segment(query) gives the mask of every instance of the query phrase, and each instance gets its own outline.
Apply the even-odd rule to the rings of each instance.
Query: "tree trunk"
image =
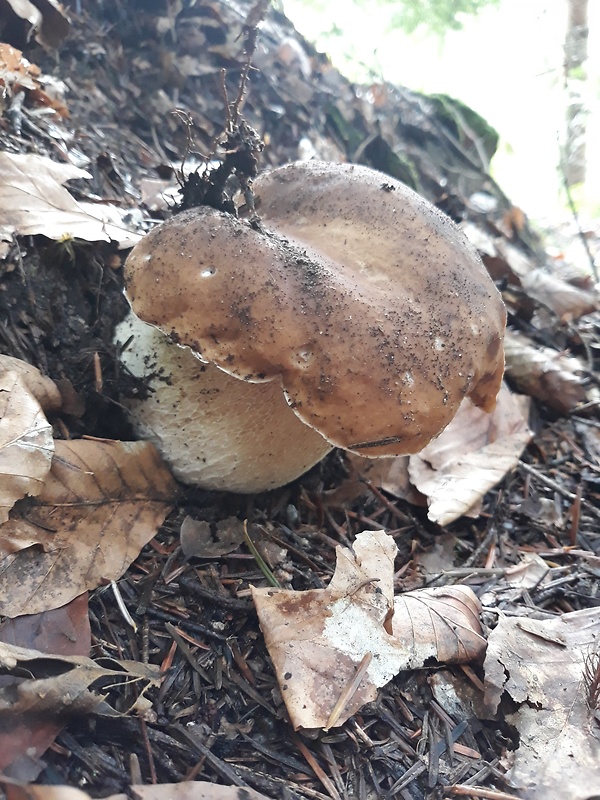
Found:
[[[588,0],[567,0],[568,10],[567,30],[564,45],[564,64],[567,107],[566,114],[566,130],[564,146],[564,176],[568,186],[585,182],[586,166],[586,134],[588,109],[585,100],[585,93],[587,80],[586,65],[588,54]]]

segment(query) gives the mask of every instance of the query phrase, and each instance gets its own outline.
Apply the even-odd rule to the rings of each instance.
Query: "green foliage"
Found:
[[[378,0],[382,5],[392,3],[397,7],[391,21],[391,27],[400,28],[408,33],[412,33],[421,26],[441,36],[449,30],[458,30],[463,27],[463,15],[475,15],[483,8],[487,6],[495,6],[499,5],[499,0]]]
[[[375,4],[381,7],[388,7],[392,13],[390,24],[391,29],[400,29],[412,34],[417,28],[421,27],[442,37],[448,30],[458,30],[462,28],[464,15],[475,15],[486,6],[498,6],[501,0],[352,0],[357,5],[363,7],[367,10]],[[304,0],[305,5],[317,11],[324,11],[328,6],[328,0]]]

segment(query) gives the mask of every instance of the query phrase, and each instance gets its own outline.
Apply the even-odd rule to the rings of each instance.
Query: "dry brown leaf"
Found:
[[[8,784],[5,778],[0,775],[0,785],[4,785],[6,796],[6,800],[91,800],[90,795],[83,791],[74,787],[62,786],[30,785],[15,783]],[[127,794],[118,794],[105,798],[105,800],[128,800]]]
[[[87,172],[69,164],[59,163],[40,155],[0,153],[0,226],[19,235],[43,235],[51,239],[60,240],[68,237],[90,241],[117,241],[121,247],[130,247],[142,237],[126,228],[118,207],[102,204],[80,203],[61,185],[69,179],[91,177]]]
[[[186,558],[194,557],[213,558],[230,553],[237,549],[244,540],[244,525],[237,517],[229,517],[216,523],[214,533],[211,524],[205,521],[196,520],[189,516],[185,516],[181,526],[181,547]]]
[[[224,786],[204,781],[186,781],[175,784],[162,784],[143,786],[135,785],[131,787],[131,793],[134,800],[270,800],[266,796],[251,789]],[[61,786],[35,786],[9,785],[5,784],[7,800],[92,800],[90,795],[78,789]],[[106,800],[127,800],[127,794],[110,795]],[[3,779],[0,775],[0,786]]]
[[[165,210],[170,210],[177,203],[181,201],[180,191],[180,187],[175,183],[171,181],[158,179],[144,178],[140,181],[141,201],[150,211]]]
[[[47,48],[57,48],[69,33],[70,27],[70,23],[64,12],[62,5],[56,0],[31,0],[34,6],[42,13],[42,20],[41,25],[36,35],[36,39]]]
[[[429,518],[441,525],[447,525],[462,515],[479,516],[483,496],[518,464],[519,457],[532,435],[527,426],[527,398],[517,398],[503,385],[493,412],[487,414],[476,408],[467,400],[463,401],[456,416],[443,432],[417,455],[372,460],[352,455],[349,463],[363,477],[393,495],[421,506],[427,497]],[[340,491],[362,485],[355,477],[354,483],[342,484]],[[375,470],[371,469],[369,462],[377,461]]]
[[[69,33],[70,23],[57,0],[3,0],[11,11],[15,18],[22,20],[25,25],[22,37],[28,41],[32,33],[35,32],[35,39],[46,47],[51,48],[57,47]]]
[[[426,506],[426,498],[412,486],[408,472],[409,456],[369,458],[346,451],[344,457],[350,473],[349,477],[343,481],[334,489],[323,493],[323,504],[329,507],[333,507],[348,503],[369,493],[368,482],[398,498],[401,498],[415,505]]]
[[[87,594],[83,594],[64,607],[39,614],[22,616],[14,620],[7,619],[0,627],[0,641],[10,644],[56,655],[89,655],[91,636],[88,612]],[[8,726],[0,718],[0,770],[21,781],[35,780],[45,765],[39,759],[65,724],[59,718],[39,717],[35,715],[21,715],[18,719],[9,718]],[[9,686],[17,687],[22,678],[3,675],[0,679],[0,688],[5,689]]]
[[[251,789],[219,785],[203,781],[187,782],[173,784],[138,786],[133,786],[131,790],[135,800],[269,800],[266,796]]]
[[[54,449],[52,426],[48,423],[39,403],[25,384],[27,378],[21,373],[11,371],[3,372],[0,364],[0,525],[8,520],[9,514],[15,503],[27,495],[36,496],[42,491],[44,483],[50,470]]]
[[[462,227],[470,241],[479,251],[486,266],[494,279],[508,279],[509,283],[522,288],[528,297],[549,309],[562,319],[575,319],[599,309],[600,299],[597,292],[576,287],[546,269],[540,268],[524,253],[514,245],[500,238],[495,238],[470,222]]]
[[[111,661],[105,658],[101,664],[83,656],[59,656],[0,642],[0,671],[5,682],[0,687],[0,731],[33,731],[34,735],[25,754],[33,761],[41,756],[48,745],[47,730],[55,724],[59,728],[71,717],[97,712],[113,716],[118,714],[106,703],[106,691],[116,682],[138,680],[144,684],[157,683],[160,676],[159,667],[128,661]],[[16,737],[13,743],[9,737],[4,740],[0,755],[0,770],[6,769],[22,752],[22,740]],[[6,684],[6,677],[13,679]]]
[[[523,413],[523,404],[503,385],[498,396],[495,409],[488,414],[464,400],[450,425],[419,453],[410,457],[408,469],[412,484],[429,499],[428,518],[442,526],[447,525],[463,515],[479,516],[479,504],[485,494],[505,477],[518,463],[520,455],[532,436],[527,424],[527,415]]]
[[[35,64],[31,64],[28,60],[24,58],[21,51],[5,43],[0,43],[0,82],[4,87],[8,95],[12,94],[14,87],[20,87],[29,89],[33,89],[39,86],[38,81],[41,71]]]
[[[9,98],[17,92],[26,89],[30,103],[51,107],[63,117],[68,117],[68,110],[62,100],[51,96],[44,90],[40,77],[42,72],[38,66],[29,62],[23,55],[21,51],[4,43],[0,43],[0,86],[4,86],[3,99]],[[2,100],[0,100],[0,110],[2,107]]]
[[[573,320],[598,310],[599,304],[598,294],[593,291],[582,289],[572,285],[543,269],[537,268],[526,275],[522,281],[523,287],[529,296],[548,308],[561,319]]]
[[[41,25],[42,19],[41,13],[30,0],[4,0],[5,8],[1,9],[11,23],[10,12],[17,18],[24,21],[27,34],[26,38],[29,38],[29,30],[36,29]]]
[[[394,539],[381,531],[358,534],[352,550],[338,547],[336,570],[328,588],[301,592],[253,587],[252,593],[267,646],[275,667],[282,694],[294,728],[320,728],[340,725],[363,705],[376,697],[376,691],[401,670],[415,669],[432,662],[464,662],[480,657],[485,647],[479,620],[479,603],[471,590],[462,586],[416,591],[393,598],[394,559],[397,551]],[[364,677],[346,700],[334,723],[329,720],[332,711],[354,679],[360,664],[365,670]]]
[[[592,390],[587,389],[584,380],[585,368],[579,360],[546,347],[538,347],[526,336],[518,332],[507,330],[505,337],[506,374],[520,391],[540,400],[553,409],[561,413],[567,413],[573,410],[579,405],[595,398]]]
[[[0,613],[9,616],[36,613],[63,605],[86,590],[120,577],[142,548],[154,535],[170,509],[177,492],[176,485],[153,446],[146,442],[78,441],[56,441],[56,452],[48,478],[38,499],[20,513],[13,512],[10,520],[0,527]]]
[[[597,650],[600,636],[600,615],[596,607],[541,621],[528,618],[500,618],[499,623],[490,635],[485,664],[485,701],[490,715],[495,713],[505,693],[520,708],[506,716],[507,721],[519,731],[519,746],[514,755],[514,762],[507,775],[508,779],[523,791],[522,797],[532,800],[589,800],[591,787],[600,787],[600,728],[590,715],[587,703],[588,690],[584,676],[584,663],[591,650]]]
[[[51,379],[46,377],[35,367],[19,359],[6,355],[0,355],[0,375],[9,371],[18,373],[29,391],[38,401],[44,412],[57,412],[61,407],[61,395],[57,386]]]

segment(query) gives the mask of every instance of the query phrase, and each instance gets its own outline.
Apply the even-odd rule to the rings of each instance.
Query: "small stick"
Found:
[[[140,723],[142,735],[148,758],[150,772],[150,776],[152,784],[156,785],[158,782],[154,759],[149,740],[148,733],[145,721],[140,717]]]
[[[117,584],[113,579],[110,583],[114,595],[119,609],[124,619],[133,629],[137,633],[138,628],[136,623],[131,616],[125,604]]]
[[[520,460],[519,466],[527,473],[533,476],[550,488],[557,492],[562,496],[572,501],[576,501],[577,495],[569,491],[550,478],[544,475],[526,463]],[[581,505],[590,513],[600,519],[600,510],[595,507],[585,500],[581,500]]]
[[[500,791],[471,786],[463,784],[451,786],[446,788],[445,791],[455,795],[464,795],[476,798],[484,798],[487,800],[521,800],[518,796]]]
[[[361,682],[367,671],[372,659],[372,653],[368,652],[363,657],[354,676],[347,686],[345,687],[330,714],[324,729],[327,731],[336,724],[347,705],[358,689]]]
[[[310,751],[297,735],[292,734],[292,740],[325,788],[333,800],[342,800],[331,779],[326,774]]]

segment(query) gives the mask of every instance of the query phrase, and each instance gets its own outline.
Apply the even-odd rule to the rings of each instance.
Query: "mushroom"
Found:
[[[134,373],[150,376],[151,398],[128,403],[139,431],[158,445],[180,479],[210,488],[252,493],[285,484],[311,467],[334,445],[370,457],[417,453],[451,421],[465,395],[485,410],[493,409],[504,366],[502,340],[506,316],[502,300],[476,253],[460,230],[441,211],[399,182],[363,166],[308,161],[290,164],[258,177],[253,187],[261,224],[205,207],[182,212],[153,230],[133,250],[126,262],[126,291],[135,314],[147,323],[121,357]],[[141,325],[132,315],[117,334],[122,343]]]

